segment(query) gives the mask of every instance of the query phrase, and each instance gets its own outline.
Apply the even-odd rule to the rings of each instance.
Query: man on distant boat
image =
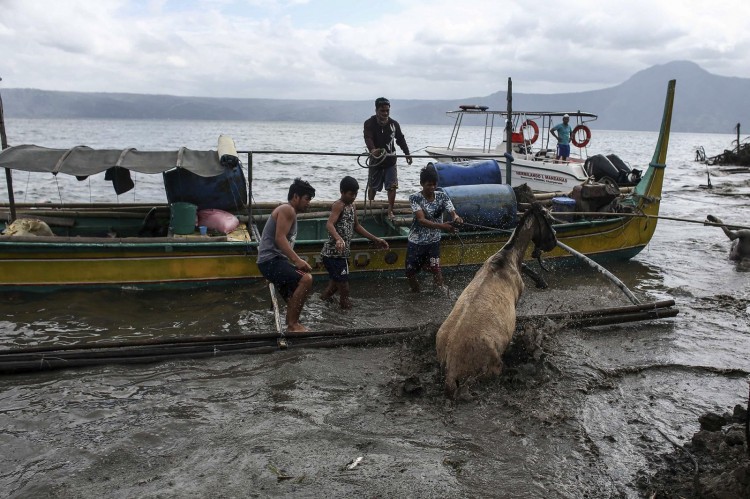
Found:
[[[297,235],[297,214],[306,212],[316,190],[307,182],[297,177],[289,188],[288,203],[279,206],[273,210],[264,228],[258,248],[257,265],[263,276],[273,283],[287,303],[286,321],[288,333],[310,331],[299,322],[301,311],[311,289],[313,281],[310,264],[301,258],[292,248]]]
[[[389,206],[388,211],[388,217],[392,219],[396,193],[398,187],[397,170],[397,160],[395,156],[395,146],[398,145],[405,155],[407,164],[412,165],[412,160],[407,143],[398,122],[390,118],[390,101],[383,97],[378,97],[375,102],[376,113],[364,122],[364,138],[367,149],[371,155],[369,173],[369,181],[368,198],[371,202],[375,199],[375,194],[385,188],[387,192]]]
[[[557,149],[556,160],[567,161],[570,155],[570,144],[572,132],[572,128],[569,124],[569,114],[564,114],[562,118],[563,122],[551,128],[550,133],[558,140]]]

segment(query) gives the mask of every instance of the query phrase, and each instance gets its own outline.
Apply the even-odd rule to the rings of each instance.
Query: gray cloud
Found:
[[[306,16],[321,12],[321,19],[295,19],[295,2],[212,0],[195,0],[174,4],[156,0],[147,4],[126,0],[99,0],[33,1],[5,0],[0,11],[0,44],[3,48],[2,74],[4,86],[83,91],[117,91],[231,97],[365,99],[385,93],[396,98],[452,98],[483,95],[503,89],[509,76],[518,92],[533,93],[580,91],[616,85],[640,69],[674,60],[692,60],[709,71],[731,76],[750,77],[750,38],[743,22],[750,12],[745,0],[727,0],[720,8],[694,0],[685,0],[677,9],[669,3],[640,0],[604,4],[594,0],[572,0],[566,3],[478,0],[385,2],[376,17],[348,24],[330,8],[306,9]]]

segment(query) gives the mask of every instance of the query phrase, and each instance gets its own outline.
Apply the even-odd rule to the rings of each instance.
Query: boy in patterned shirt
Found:
[[[453,224],[443,222],[443,215],[446,211],[451,214],[453,223],[460,224],[464,222],[458,215],[449,197],[443,191],[437,191],[438,176],[434,166],[428,165],[421,170],[420,179],[421,191],[410,196],[410,202],[414,217],[408,238],[406,262],[406,273],[412,292],[419,292],[420,288],[416,275],[421,269],[426,267],[433,275],[434,283],[437,288],[443,288],[443,278],[440,266],[440,242],[442,229],[452,233],[457,231]]]
[[[341,198],[333,203],[330,215],[326,225],[329,236],[321,251],[322,261],[329,274],[330,279],[327,287],[321,295],[321,299],[326,300],[332,299],[333,295],[339,291],[340,305],[343,309],[348,309],[352,306],[350,298],[349,283],[348,257],[350,256],[350,244],[354,231],[385,249],[390,248],[386,240],[377,237],[368,232],[358,221],[354,202],[358,194],[359,186],[357,180],[350,176],[345,176],[340,183]]]

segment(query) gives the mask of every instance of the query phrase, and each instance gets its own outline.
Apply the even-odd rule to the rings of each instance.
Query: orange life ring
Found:
[[[589,142],[591,138],[591,132],[589,128],[585,125],[582,124],[575,127],[572,132],[571,137],[571,141],[574,146],[579,147],[585,147]],[[582,141],[577,141],[577,134],[580,130],[583,132],[585,137]]]
[[[524,129],[528,126],[532,128],[534,133],[532,137],[529,142],[532,144],[536,142],[539,136],[539,128],[535,121],[531,120],[527,120],[523,122],[519,128],[519,133],[525,136],[523,133]]]

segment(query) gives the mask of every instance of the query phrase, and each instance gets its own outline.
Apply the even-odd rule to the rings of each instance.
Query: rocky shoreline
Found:
[[[652,469],[658,470],[654,474],[644,471],[639,474],[638,486],[644,497],[655,498],[750,498],[750,451],[748,447],[748,409],[736,404],[732,413],[728,412],[722,415],[714,413],[706,413],[699,418],[700,430],[694,434],[691,440],[683,446],[673,441],[664,435],[675,447],[674,451],[650,458]]]

